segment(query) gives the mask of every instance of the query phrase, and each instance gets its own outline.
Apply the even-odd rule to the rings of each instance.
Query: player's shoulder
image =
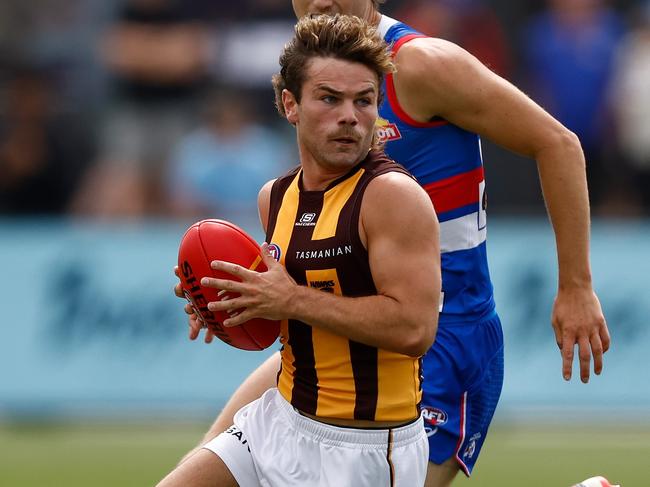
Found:
[[[258,195],[258,199],[265,199],[263,198],[269,199],[270,195],[273,185],[277,179],[277,178],[267,181],[260,189]]]
[[[455,43],[443,39],[431,37],[422,37],[413,39],[401,46],[396,56],[396,60],[398,75],[402,78],[406,76],[421,77],[424,70],[428,76],[436,78],[444,76],[447,72],[461,69],[469,63],[476,62],[475,58],[464,49]]]
[[[366,158],[362,163],[362,167],[370,174],[371,180],[369,184],[380,186],[395,184],[401,185],[414,183],[417,185],[415,179],[407,169],[386,154],[384,150],[375,148],[371,150]]]
[[[400,235],[404,238],[426,238],[422,235],[433,235],[435,228],[436,217],[432,202],[422,187],[410,176],[404,172],[390,171],[376,176],[369,183],[364,193],[361,205],[360,222],[367,239],[379,234],[390,235]]]
[[[368,187],[391,190],[392,189],[398,191],[408,190],[414,186],[422,189],[412,176],[404,172],[397,170],[400,165],[396,164],[395,165],[396,170],[384,172],[374,177],[369,183]]]
[[[363,197],[363,206],[375,209],[380,208],[390,208],[398,206],[405,210],[412,209],[424,206],[430,206],[431,202],[427,194],[414,177],[404,171],[396,170],[381,173],[373,178],[368,184]],[[401,167],[396,164],[396,168]]]

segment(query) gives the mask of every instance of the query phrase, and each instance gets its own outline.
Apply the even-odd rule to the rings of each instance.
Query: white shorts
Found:
[[[428,443],[422,420],[417,420],[405,426],[388,429],[361,429],[331,426],[300,415],[279,393],[277,389],[269,389],[261,398],[242,408],[235,416],[233,426],[202,447],[216,453],[226,464],[241,487],[310,487],[314,486],[325,487],[415,487],[424,485],[428,460]]]

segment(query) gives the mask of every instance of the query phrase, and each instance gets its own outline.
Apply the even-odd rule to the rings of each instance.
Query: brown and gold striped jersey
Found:
[[[322,417],[378,421],[407,421],[418,417],[421,394],[421,363],[419,359],[365,345],[295,320],[284,320],[281,327],[282,365],[278,378],[278,390],[294,407],[306,413]],[[298,283],[338,295],[357,297],[376,294],[366,251],[359,236],[359,216],[363,194],[368,184],[374,177],[392,171],[409,173],[380,152],[370,152],[367,158],[343,176],[333,182],[323,191],[305,191],[302,187],[300,167],[275,181],[271,190],[269,219],[266,238],[271,250]]]

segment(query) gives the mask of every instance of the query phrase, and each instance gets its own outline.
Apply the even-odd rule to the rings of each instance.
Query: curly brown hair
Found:
[[[280,57],[281,71],[272,77],[276,101],[276,107],[282,116],[286,116],[282,102],[282,91],[285,89],[291,92],[299,104],[309,60],[316,57],[328,57],[360,63],[368,67],[377,74],[380,84],[386,74],[395,71],[388,45],[379,37],[376,29],[357,17],[337,14],[333,16],[327,15],[313,15],[304,17],[296,24],[294,37],[285,47]]]

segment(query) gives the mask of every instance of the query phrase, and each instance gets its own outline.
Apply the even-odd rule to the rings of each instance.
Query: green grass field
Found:
[[[195,424],[182,425],[161,423],[154,425],[130,424],[64,424],[0,425],[0,487],[121,487],[154,485],[198,439],[207,425]],[[566,487],[587,477],[602,474],[626,487],[650,487],[650,425],[637,426],[631,425],[616,427],[612,425],[574,426],[520,426],[497,424],[492,429],[472,480],[459,478],[455,485],[469,487]]]

